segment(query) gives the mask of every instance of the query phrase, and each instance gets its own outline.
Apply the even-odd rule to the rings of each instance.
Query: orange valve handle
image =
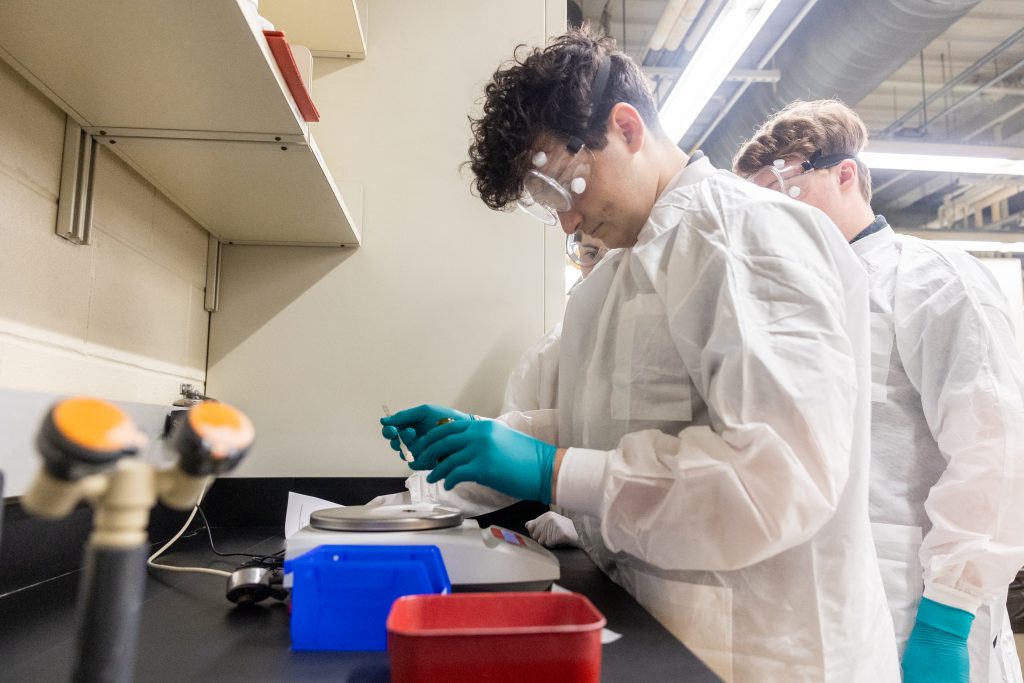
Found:
[[[75,481],[110,468],[122,457],[136,454],[144,441],[144,437],[135,426],[130,417],[114,404],[96,398],[76,397],[62,400],[55,404],[46,415],[37,437],[37,447],[44,460],[44,469],[55,478],[64,481]]]
[[[253,444],[255,435],[253,424],[245,414],[230,405],[206,400],[190,409],[187,418],[180,422],[172,438],[172,442],[180,457],[179,466],[185,473],[195,477],[221,474],[232,469],[243,459]]]

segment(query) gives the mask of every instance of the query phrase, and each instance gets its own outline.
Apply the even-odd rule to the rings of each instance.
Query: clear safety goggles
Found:
[[[594,160],[594,153],[585,147],[583,140],[587,131],[592,130],[601,123],[596,117],[606,93],[612,66],[612,58],[605,53],[601,59],[591,85],[591,109],[588,123],[578,134],[570,137],[566,143],[549,150],[535,150],[531,159],[531,166],[523,180],[524,190],[517,203],[524,211],[548,225],[554,226],[559,223],[558,214],[572,209],[577,198],[585,193]]]
[[[567,236],[566,241],[566,253],[570,260],[578,266],[585,267],[591,267],[597,264],[604,256],[608,252],[607,248],[598,246],[593,244],[582,244],[580,232],[576,232]]]
[[[571,210],[577,197],[585,193],[593,161],[593,153],[582,144],[575,148],[572,143],[549,152],[537,151],[532,158],[533,167],[527,173],[524,179],[524,193],[517,203],[524,211],[548,225],[555,225],[559,223],[558,213]]]
[[[811,172],[817,170],[830,168],[837,165],[847,159],[856,159],[854,155],[842,153],[837,154],[823,155],[821,150],[817,150],[806,160],[798,162],[794,160],[787,163],[786,159],[777,159],[770,165],[765,166],[745,178],[762,187],[778,191],[795,199],[800,197],[805,189]]]

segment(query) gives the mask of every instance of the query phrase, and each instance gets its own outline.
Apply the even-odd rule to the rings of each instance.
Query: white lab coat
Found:
[[[542,409],[553,409],[556,404],[558,373],[558,348],[563,323],[559,322],[519,359],[507,381],[501,413],[520,412]]]
[[[660,197],[633,248],[610,254],[571,296],[563,324],[557,411],[505,415],[508,424],[568,448],[557,483],[557,503],[572,511],[581,542],[599,565],[727,682],[891,683],[900,677],[892,624],[882,588],[867,512],[870,409],[869,334],[866,275],[836,229],[821,212],[717,170],[701,159],[679,174]]]
[[[975,259],[959,249],[896,234],[888,226],[851,244],[869,274],[872,341],[872,456],[870,510],[879,558],[901,653],[912,629],[921,595],[977,614],[969,639],[972,683],[1021,682],[1021,672],[1005,607],[1007,587],[1024,563],[1024,370],[1002,294],[989,272]]]

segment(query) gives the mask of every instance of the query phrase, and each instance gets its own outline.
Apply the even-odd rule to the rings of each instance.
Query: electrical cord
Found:
[[[239,567],[254,566],[265,566],[270,567],[281,566],[284,559],[280,557],[284,552],[284,549],[271,555],[257,555],[242,553],[223,553],[216,548],[208,521],[198,501],[180,530],[166,543],[147,559],[147,566],[157,570],[184,573],[197,573],[227,577],[231,577],[231,572],[207,567],[198,567],[176,566],[157,563],[154,561],[178,541],[186,532],[198,512],[202,519],[211,550],[220,557],[246,557],[250,559]],[[200,503],[205,493],[205,486],[199,497]]]
[[[231,576],[231,572],[205,567],[191,567],[175,566],[155,563],[155,560],[159,557],[169,548],[176,543],[187,530],[199,509],[197,504],[180,530],[165,544],[147,559],[147,566],[157,570],[184,573],[195,573],[221,576],[226,578]],[[205,493],[205,488],[199,499]]]
[[[197,505],[196,508],[203,522],[206,533],[212,552],[221,557],[244,557],[250,559],[241,566],[263,566],[265,563],[272,566],[280,563],[280,556],[285,552],[283,549],[270,555],[257,555],[249,553],[228,553],[222,552],[215,546],[210,525],[206,516],[200,505]]]

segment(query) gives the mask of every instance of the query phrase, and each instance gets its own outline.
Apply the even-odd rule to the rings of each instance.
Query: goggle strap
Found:
[[[809,171],[815,168],[815,165],[820,157],[822,156],[822,149],[817,149],[808,159],[801,163],[801,166],[805,171]]]
[[[595,76],[591,90],[591,111],[588,123],[587,130],[591,129],[595,122],[595,116],[604,97],[610,74],[612,60],[606,53],[602,58]]]
[[[602,58],[592,83],[590,100],[591,110],[584,134],[594,127],[597,113],[604,98],[609,80],[612,63],[611,57],[605,53]],[[573,155],[577,154],[584,145],[584,141],[578,136],[571,136],[567,143],[567,148]]]
[[[856,159],[855,155],[844,153],[840,153],[827,155],[823,155],[822,150],[818,149],[805,161],[801,163],[801,167],[806,171],[830,168],[847,159]]]

